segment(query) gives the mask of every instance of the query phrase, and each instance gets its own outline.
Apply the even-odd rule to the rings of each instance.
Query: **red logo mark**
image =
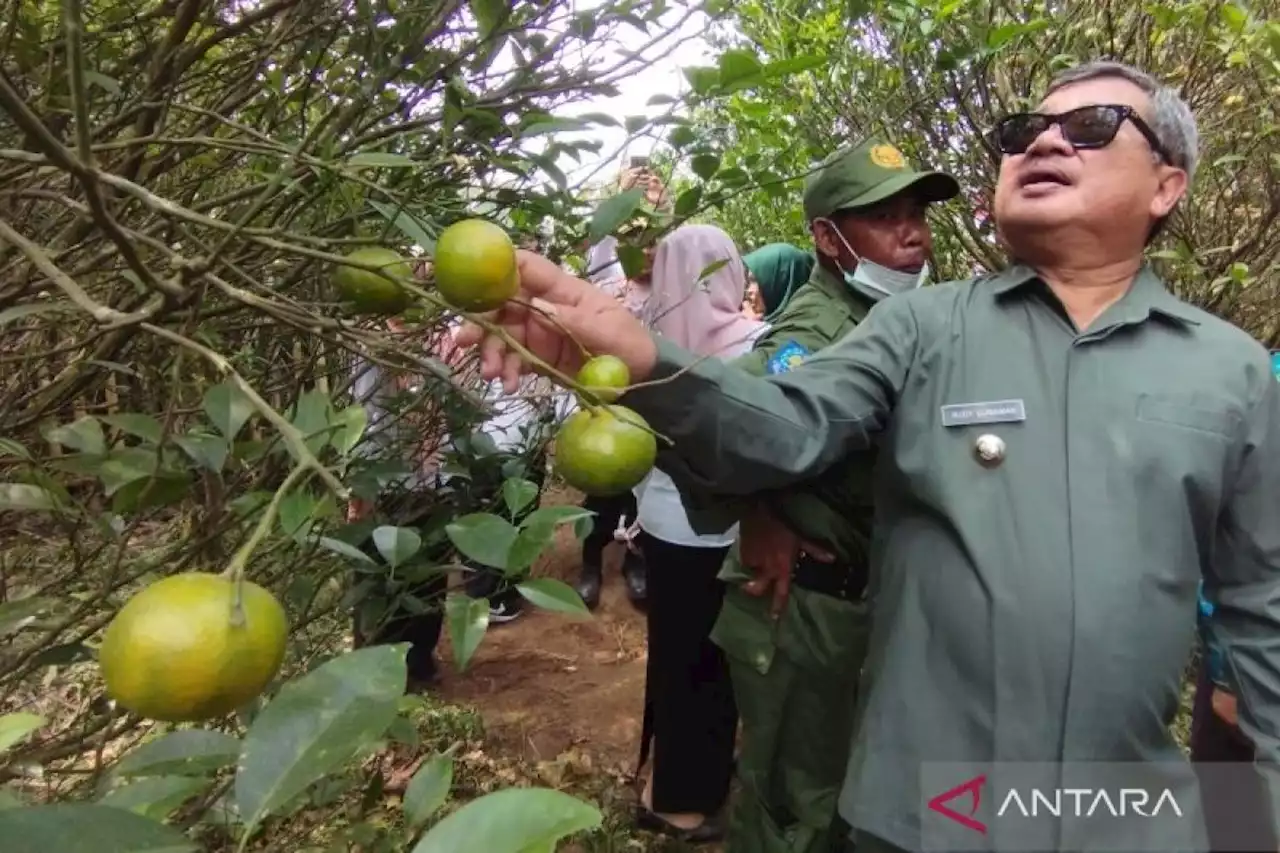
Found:
[[[966,781],[961,784],[930,799],[927,804],[929,808],[965,827],[985,835],[987,831],[986,824],[974,818],[981,802],[981,789],[986,780],[985,773]],[[967,794],[972,795],[972,807],[967,815],[956,811],[946,804]]]

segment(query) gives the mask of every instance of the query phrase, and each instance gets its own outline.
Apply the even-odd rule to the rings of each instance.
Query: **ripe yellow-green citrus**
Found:
[[[444,230],[437,241],[433,261],[436,287],[446,302],[458,309],[475,312],[492,311],[517,294],[519,285],[515,248],[505,231],[497,225],[481,219],[469,219],[455,223]]]
[[[622,406],[611,405],[595,410],[580,409],[565,421],[556,436],[555,463],[557,472],[566,482],[588,495],[605,496],[624,493],[640,483],[654,466],[657,449],[656,439],[639,413]]]
[[[611,355],[603,355],[591,358],[581,368],[575,378],[579,384],[589,389],[605,402],[614,402],[630,384],[630,376],[628,367],[621,359]]]
[[[332,279],[333,285],[342,300],[350,305],[354,313],[365,315],[398,315],[413,303],[412,295],[401,286],[371,271],[345,265],[339,265],[333,270]],[[380,247],[365,247],[353,251],[345,257],[353,262],[381,268],[389,275],[402,278],[413,278],[413,269],[411,263],[393,250]]]
[[[99,651],[99,662],[109,695],[125,708],[150,719],[173,722],[200,721],[227,715],[261,694],[281,667],[288,627],[284,608],[267,589],[243,580],[240,612],[235,609],[235,583],[219,575],[195,572],[175,575],[156,582],[133,596],[109,624]]]

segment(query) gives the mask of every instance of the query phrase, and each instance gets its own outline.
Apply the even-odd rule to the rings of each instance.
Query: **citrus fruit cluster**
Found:
[[[216,574],[193,572],[175,575],[153,583],[132,597],[108,625],[99,652],[99,663],[109,696],[125,709],[154,720],[170,722],[204,721],[231,713],[260,695],[277,673],[283,661],[288,625],[284,608],[269,591],[253,583],[241,580],[239,591],[235,581]]]
[[[588,359],[575,378],[578,383],[608,405],[584,408],[568,417],[556,435],[555,471],[568,483],[588,495],[605,496],[623,493],[637,486],[653,468],[657,450],[656,437],[642,417],[631,409],[613,403],[631,382],[626,363],[613,356],[605,355]]]
[[[455,223],[444,230],[437,241],[433,256],[435,288],[446,303],[459,310],[481,312],[495,310],[518,292],[519,281],[514,244],[502,228],[485,220],[469,219]],[[365,247],[353,251],[344,257],[348,263],[339,264],[332,273],[332,284],[340,299],[355,315],[399,315],[413,304],[412,294],[394,279],[413,279],[411,263],[393,250],[381,247]]]
[[[563,424],[556,438],[556,467],[562,479],[589,495],[619,494],[636,486],[652,468],[656,455],[656,439],[638,413],[614,403],[631,382],[626,364],[614,356],[602,355],[586,361],[575,381],[595,397]],[[467,219],[449,226],[439,236],[433,254],[435,288],[446,303],[459,310],[474,312],[494,311],[519,293],[519,275],[515,247],[503,228],[482,219]],[[395,314],[404,311],[413,299],[403,287],[382,274],[342,264],[334,272],[333,283],[343,301],[360,314]],[[390,249],[376,247],[356,250],[346,257],[355,263],[378,268],[394,278],[412,278],[410,264]]]

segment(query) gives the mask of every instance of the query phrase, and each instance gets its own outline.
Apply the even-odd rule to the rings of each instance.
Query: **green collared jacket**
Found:
[[[865,565],[872,519],[870,477],[875,453],[869,451],[856,454],[812,481],[769,496],[770,509],[805,540],[830,548],[843,565]],[[874,301],[820,266],[815,265],[808,282],[799,290],[750,352],[731,363],[755,375],[777,375],[799,367],[807,358],[840,340],[865,318]],[[730,576],[745,578],[731,559]]]
[[[1016,266],[998,275],[928,287],[882,301],[849,335],[788,373],[761,378],[710,360],[677,376],[696,359],[664,341],[651,379],[668,381],[622,398],[676,445],[660,452],[659,465],[678,481],[707,493],[745,495],[791,487],[878,439],[871,593],[876,602],[858,729],[840,811],[853,826],[909,850],[956,848],[944,833],[970,831],[926,805],[937,783],[935,762],[1049,762],[1066,774],[1065,762],[1166,762],[1172,786],[1186,785],[1185,762],[1168,726],[1177,711],[1184,664],[1195,640],[1198,582],[1216,603],[1215,626],[1230,680],[1239,691],[1241,729],[1253,742],[1272,792],[1280,790],[1280,393],[1266,350],[1241,330],[1172,296],[1149,268],[1087,329],[1077,330],[1056,298],[1031,268]],[[1064,822],[1057,849],[1096,849]],[[1179,849],[1175,840],[1148,837],[1145,849]]]

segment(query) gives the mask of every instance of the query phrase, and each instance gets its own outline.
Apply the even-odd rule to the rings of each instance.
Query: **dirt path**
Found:
[[[638,753],[646,659],[644,614],[629,604],[618,568],[621,545],[606,550],[605,583],[600,605],[591,619],[579,620],[527,606],[523,616],[511,623],[490,628],[466,673],[458,674],[448,665],[452,654],[443,647],[444,681],[439,691],[443,698],[472,705],[481,712],[491,741],[532,761],[549,761],[570,750],[588,755],[597,768],[615,773],[633,772]],[[574,582],[579,572],[580,548],[569,529],[562,528],[552,550],[535,565],[534,574]],[[575,494],[558,490],[547,495],[544,504],[574,504],[581,499]]]

